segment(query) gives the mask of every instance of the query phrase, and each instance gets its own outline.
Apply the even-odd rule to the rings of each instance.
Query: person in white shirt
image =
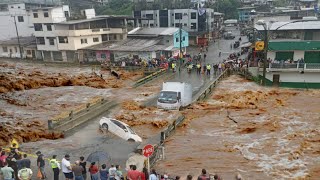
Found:
[[[31,180],[31,178],[33,174],[32,170],[29,168],[28,169],[24,163],[22,166],[22,169],[18,171],[18,176],[19,180]]]
[[[72,180],[73,178],[73,174],[71,165],[70,161],[70,157],[67,153],[64,158],[62,160],[62,172],[64,173],[66,180]]]
[[[109,180],[115,180],[116,172],[117,170],[115,166],[114,165],[111,165],[110,169],[109,167]]]
[[[152,168],[151,173],[149,177],[149,180],[158,180],[158,179],[155,169],[153,169]]]

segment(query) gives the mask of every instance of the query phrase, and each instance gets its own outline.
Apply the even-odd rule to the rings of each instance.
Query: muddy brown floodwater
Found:
[[[234,75],[221,82],[215,90],[213,95],[205,102],[199,103],[192,106],[184,112],[188,120],[166,144],[166,157],[164,161],[160,161],[156,166],[157,170],[184,177],[188,175],[198,176],[204,167],[211,174],[218,173],[224,179],[233,179],[238,172],[246,179],[262,180],[267,179],[319,179],[320,175],[320,90],[302,90],[284,89],[264,88]]]
[[[117,71],[121,74],[120,79],[113,76],[107,71],[94,70],[90,67],[62,67],[58,65],[32,64],[20,62],[16,63],[1,61],[0,64],[0,146],[7,145],[10,140],[14,138],[21,142],[37,141],[43,139],[56,139],[64,137],[61,133],[52,133],[47,131],[47,120],[64,114],[68,114],[71,110],[77,110],[83,108],[87,102],[94,102],[95,99],[103,98],[112,100],[116,98],[118,90],[124,89],[129,90],[134,81],[142,77],[143,71],[130,72],[126,71]],[[143,91],[139,93],[147,93]]]

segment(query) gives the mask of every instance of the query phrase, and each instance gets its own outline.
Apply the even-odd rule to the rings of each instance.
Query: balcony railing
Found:
[[[271,71],[276,70],[299,70],[297,71],[306,70],[320,70],[320,63],[269,63],[269,67],[267,68]]]

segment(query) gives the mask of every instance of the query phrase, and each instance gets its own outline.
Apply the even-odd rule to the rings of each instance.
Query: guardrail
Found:
[[[141,79],[138,80],[138,82],[137,80],[133,86],[135,88],[144,84],[147,82],[152,80],[164,74],[167,71],[164,69],[160,69],[160,70],[153,73]]]
[[[109,101],[103,98],[98,98],[100,99],[94,99],[94,101],[92,101],[73,110],[61,113],[60,115],[56,116],[48,121],[48,129],[51,130],[63,132],[64,134],[69,132],[76,127],[81,125],[88,121],[89,120],[94,118],[98,116],[102,113],[108,110],[117,105],[114,101]]]
[[[213,89],[219,82],[221,80],[226,77],[230,76],[231,75],[231,71],[232,70],[228,69],[224,71],[218,76],[219,77],[208,85],[207,86],[204,90],[195,95],[196,96],[195,101],[201,101],[207,98],[209,94],[211,94],[213,90]]]

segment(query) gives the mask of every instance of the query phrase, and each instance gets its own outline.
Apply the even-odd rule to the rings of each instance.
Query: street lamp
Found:
[[[264,30],[264,53],[263,70],[263,86],[266,86],[266,76],[267,60],[268,47],[269,31],[271,26],[274,22],[275,21],[271,21],[267,24],[264,20],[260,20],[255,24],[263,26]]]
[[[271,26],[275,21],[276,20],[272,20],[267,23],[263,20],[258,20],[256,24],[262,26],[263,26],[264,30],[264,37],[265,35],[264,44],[264,54],[265,52],[263,67],[263,84],[265,87],[266,83],[266,75],[267,59],[268,47],[269,37],[269,33]],[[274,29],[274,31],[276,31],[283,27],[283,26],[287,26],[285,25],[301,22],[307,22],[310,20],[296,20],[298,21],[293,21],[283,24],[280,26]]]

